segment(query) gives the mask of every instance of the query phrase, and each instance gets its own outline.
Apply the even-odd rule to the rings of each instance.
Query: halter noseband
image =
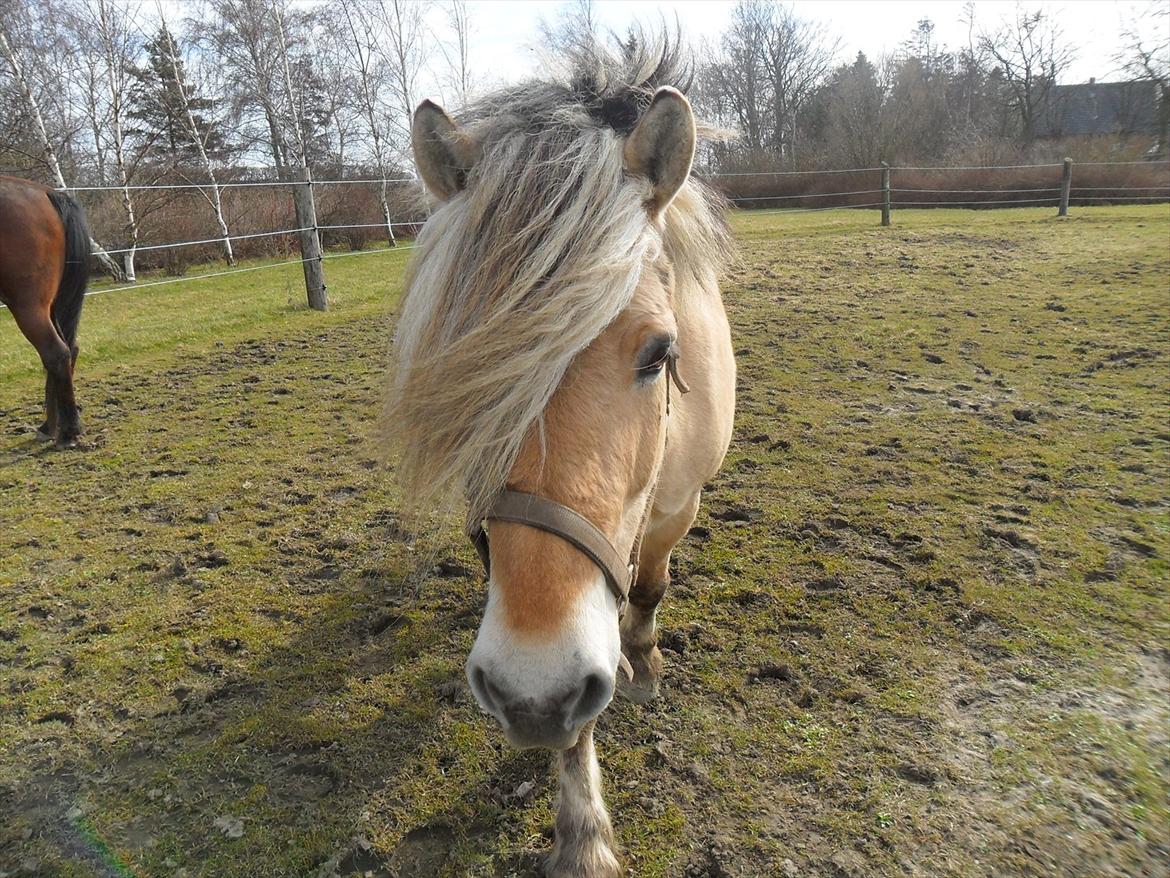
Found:
[[[557,535],[587,556],[602,572],[609,588],[617,598],[619,618],[624,614],[634,573],[633,564],[623,559],[602,531],[573,509],[540,496],[512,490],[504,490],[499,493],[483,518],[490,521],[498,520],[522,524]],[[483,564],[486,575],[490,577],[490,557],[488,531],[481,525],[470,530],[469,535]]]
[[[623,617],[629,602],[629,593],[637,571],[642,541],[649,521],[660,470],[652,488],[628,559],[624,559],[605,534],[589,520],[571,508],[537,495],[505,489],[499,493],[483,516],[468,527],[467,533],[484,567],[486,576],[490,577],[490,552],[488,531],[484,526],[485,521],[499,520],[526,525],[558,536],[579,550],[602,571],[607,585],[617,600],[619,619]],[[679,375],[677,367],[678,353],[673,349],[667,356],[666,417],[670,415],[670,386],[673,382],[681,393],[689,393],[689,388]]]

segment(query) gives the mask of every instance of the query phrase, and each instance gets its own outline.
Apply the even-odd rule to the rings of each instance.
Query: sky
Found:
[[[841,37],[839,60],[851,60],[859,50],[872,58],[898,49],[923,17],[934,21],[936,41],[952,50],[967,45],[969,36],[961,0],[795,0],[798,15],[824,23],[831,34]],[[473,35],[473,69],[484,84],[519,79],[538,70],[534,46],[540,18],[555,16],[561,3],[541,0],[471,0]],[[1118,77],[1115,56],[1121,46],[1121,31],[1134,14],[1156,3],[1130,0],[1065,0],[1061,2],[1023,2],[1024,9],[1042,8],[1055,17],[1070,43],[1076,48],[1076,58],[1064,76],[1064,82],[1083,82],[1091,78],[1106,80]],[[677,15],[687,38],[696,42],[703,37],[715,39],[727,23],[732,0],[598,0],[599,17],[604,25],[621,33],[636,20],[655,24],[664,16],[671,23]],[[1011,0],[977,0],[975,6],[976,24],[989,30],[1013,15],[1017,4]]]

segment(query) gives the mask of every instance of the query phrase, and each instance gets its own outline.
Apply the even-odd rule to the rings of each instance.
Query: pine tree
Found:
[[[147,63],[134,71],[136,83],[132,97],[133,107],[129,115],[138,125],[132,133],[146,138],[155,137],[152,156],[156,161],[163,161],[172,166],[193,164],[200,161],[199,150],[193,140],[183,100],[184,94],[207,154],[214,158],[222,157],[227,151],[226,139],[220,125],[206,115],[214,106],[214,101],[198,95],[197,87],[190,81],[174,38],[164,24],[156,36],[147,43]],[[178,60],[176,66],[171,63],[172,55]],[[174,75],[177,65],[179,76]]]

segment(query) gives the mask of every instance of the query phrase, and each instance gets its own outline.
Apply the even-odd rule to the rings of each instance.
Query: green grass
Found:
[[[261,270],[199,280],[196,275],[231,270],[223,265],[191,270],[192,277],[178,282],[107,294],[103,291],[116,285],[96,278],[83,310],[85,364],[97,367],[130,361],[157,352],[173,354],[175,346],[202,345],[267,336],[298,327],[321,326],[320,314],[308,310],[301,265],[277,265],[286,259],[250,262],[240,268],[266,267]],[[409,255],[409,246],[387,254],[352,254],[343,250],[325,262],[332,313],[324,320],[327,326],[335,319],[351,321],[361,316],[384,321],[401,291],[401,274]],[[10,320],[0,324],[0,383],[35,374],[39,363]],[[173,280],[161,276],[143,278],[147,282]]]
[[[724,283],[741,376],[735,442],[696,523],[675,554],[676,579],[661,611],[668,668],[661,700],[642,708],[615,702],[597,733],[609,803],[634,875],[777,874],[787,858],[805,874],[1153,874],[1166,863],[1170,503],[1170,246],[1170,209],[1163,206],[1080,210],[1060,221],[1047,210],[901,211],[887,230],[872,212],[736,215],[740,255]],[[307,310],[299,265],[89,298],[82,323],[78,391],[88,432],[84,448],[60,453],[32,441],[43,380],[31,348],[0,318],[0,814],[0,874],[237,876],[533,874],[551,820],[555,787],[545,755],[510,751],[460,682],[484,596],[475,563],[453,520],[407,523],[371,433],[406,252],[328,261],[329,313]],[[710,517],[733,506],[747,513],[745,524]],[[755,679],[764,666],[786,665],[785,679]]]

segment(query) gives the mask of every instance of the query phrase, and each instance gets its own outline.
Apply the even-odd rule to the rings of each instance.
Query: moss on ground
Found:
[[[775,875],[786,865],[824,875],[1157,874],[1167,863],[1170,481],[1170,211],[1163,207],[1085,209],[1060,222],[1044,210],[898,212],[887,230],[870,213],[740,214],[733,219],[741,255],[724,283],[741,374],[735,442],[692,531],[675,552],[676,580],[661,611],[667,670],[662,699],[644,708],[615,702],[597,733],[608,798],[633,875]],[[473,555],[450,520],[404,523],[392,482],[377,466],[370,436],[405,253],[330,261],[331,312],[305,310],[298,266],[91,298],[82,322],[79,392],[88,432],[84,448],[62,453],[35,444],[41,382],[33,351],[0,320],[0,806],[0,873],[56,876],[531,875],[546,844],[556,788],[545,755],[510,751],[464,690],[461,668],[477,627],[483,593]]]

